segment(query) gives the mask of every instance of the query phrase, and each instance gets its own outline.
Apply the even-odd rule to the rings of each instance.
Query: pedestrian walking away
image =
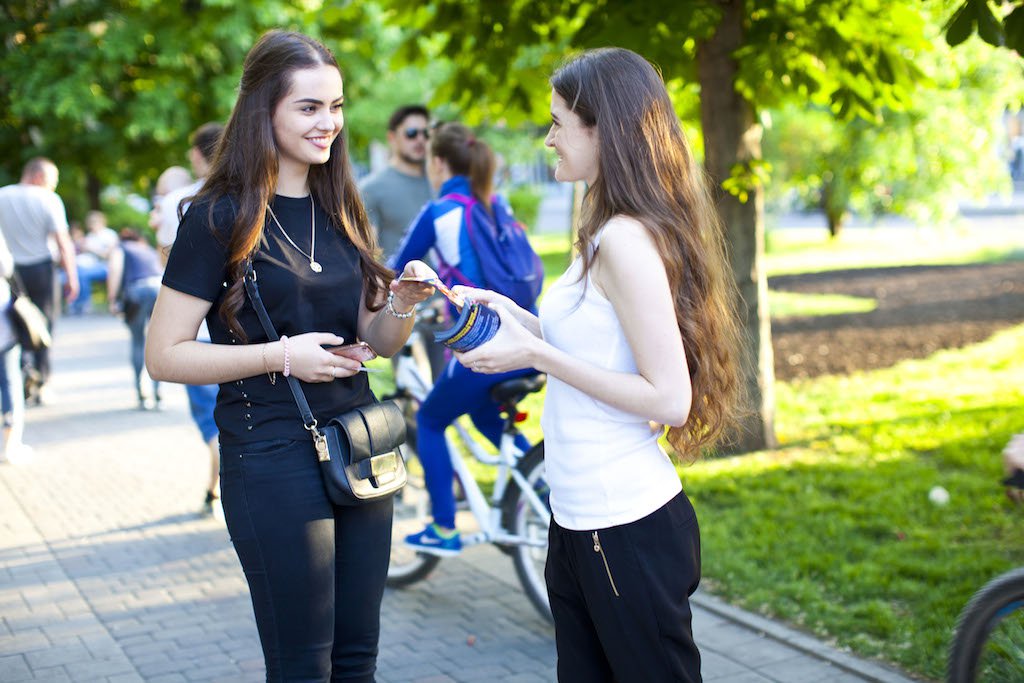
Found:
[[[145,335],[158,293],[163,269],[158,252],[134,229],[126,228],[120,232],[119,244],[110,254],[107,287],[111,314],[122,313],[131,335],[130,357],[133,368],[137,401],[140,409],[159,409],[161,400],[158,381],[153,380],[148,396],[143,386]]]
[[[52,334],[57,311],[54,295],[57,281],[55,262],[58,258],[65,274],[64,297],[69,303],[77,300],[79,289],[74,246],[70,238],[64,204],[55,191],[59,180],[59,170],[51,160],[37,156],[26,163],[19,183],[0,188],[0,228],[14,259],[15,271],[26,294],[45,315]],[[35,404],[43,402],[44,389],[51,372],[49,348],[41,348],[27,354],[25,385],[26,399]]]
[[[574,262],[543,297],[538,317],[496,293],[456,287],[462,296],[489,304],[500,314],[501,326],[491,342],[456,356],[476,372],[499,373],[530,366],[549,375],[542,422],[552,518],[545,576],[555,626],[558,680],[568,683],[701,681],[700,656],[692,635],[689,599],[700,579],[700,545],[697,519],[671,460],[658,444],[665,426],[677,460],[693,460],[728,428],[738,394],[736,297],[724,251],[722,228],[660,76],[648,61],[629,50],[610,48],[586,52],[568,61],[551,77],[551,127],[544,143],[558,154],[555,178],[562,182],[586,181]]]
[[[163,187],[163,192],[154,200],[154,210],[150,218],[150,224],[156,232],[161,258],[165,261],[177,235],[181,217],[188,208],[192,197],[202,188],[211,166],[223,133],[223,125],[210,121],[193,132],[188,153],[190,163],[198,178],[194,183],[184,170],[173,166],[164,172],[158,182],[158,192]],[[185,386],[191,415],[210,454],[207,485],[199,512],[222,520],[223,514],[220,498],[219,474],[220,462],[219,435],[214,416],[218,388],[216,384],[190,385]],[[210,342],[209,328],[203,320],[196,337],[199,342]]]
[[[376,244],[353,179],[342,129],[343,80],[336,59],[324,45],[302,34],[272,30],[259,39],[246,57],[236,102],[206,181],[181,221],[168,261],[147,339],[147,366],[153,379],[191,384],[219,383],[215,415],[220,434],[222,499],[227,528],[249,585],[269,681],[373,681],[378,647],[380,608],[389,556],[392,500],[339,508],[327,497],[314,444],[302,421],[285,377],[298,379],[317,423],[375,401],[359,361],[327,348],[362,339],[381,355],[390,356],[401,348],[412,328],[415,306],[430,293],[429,285],[393,279],[393,273],[375,260]],[[260,296],[281,338],[270,342],[245,291],[243,277],[250,263],[258,278]],[[406,267],[405,277],[421,277],[430,270],[419,261]],[[197,330],[205,317],[213,343],[196,342]]]

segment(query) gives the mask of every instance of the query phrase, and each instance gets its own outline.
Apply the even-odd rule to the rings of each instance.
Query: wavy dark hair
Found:
[[[494,176],[496,165],[495,156],[489,145],[475,136],[471,129],[461,123],[449,122],[435,126],[431,137],[430,154],[445,160],[453,173],[468,176],[473,196],[490,211]]]
[[[214,208],[219,198],[230,197],[238,206],[228,241],[228,270],[232,283],[219,308],[219,316],[239,339],[247,339],[236,317],[245,299],[243,279],[246,260],[258,249],[264,230],[267,206],[277,186],[279,170],[278,153],[273,131],[272,116],[278,104],[290,91],[294,71],[326,65],[340,69],[332,53],[320,42],[299,33],[275,30],[265,33],[251,49],[245,59],[237,100],[218,144],[209,175],[197,197],[209,200],[209,219],[212,230]],[[338,135],[332,144],[330,158],[325,164],[310,166],[308,180],[311,193],[327,214],[334,228],[349,238],[359,252],[365,301],[370,310],[379,310],[383,304],[383,291],[394,273],[376,261],[377,244],[354,180],[344,135]]]
[[[692,387],[691,409],[685,425],[668,429],[668,440],[682,460],[693,460],[730,430],[741,398],[737,293],[726,255],[722,226],[709,192],[707,178],[695,161],[658,71],[646,60],[634,52],[619,48],[602,48],[581,53],[562,65],[551,78],[552,87],[587,128],[597,129],[598,176],[584,196],[576,245],[586,277],[596,256],[591,245],[598,231],[616,214],[637,219],[647,229],[661,254],[672,292],[677,324],[683,341]]]

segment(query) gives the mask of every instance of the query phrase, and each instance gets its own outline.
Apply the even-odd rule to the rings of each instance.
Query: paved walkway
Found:
[[[203,495],[206,451],[188,417],[184,390],[167,385],[162,413],[135,410],[125,326],[108,316],[63,319],[58,329],[52,404],[29,410],[26,441],[35,447],[37,457],[31,465],[0,465],[0,681],[160,682],[263,680],[263,664],[245,582],[223,525],[194,515]],[[445,561],[425,583],[385,594],[378,680],[386,683],[515,682],[554,681],[553,629],[536,615],[518,586],[511,561],[491,548],[472,548],[457,559]],[[908,681],[894,671],[847,656],[801,634],[723,604],[707,596],[698,596],[694,628],[703,653],[705,681],[727,682]]]

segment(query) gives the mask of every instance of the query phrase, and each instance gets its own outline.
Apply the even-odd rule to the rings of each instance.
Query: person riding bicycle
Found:
[[[432,135],[427,162],[428,177],[440,197],[426,204],[411,225],[389,266],[400,269],[410,261],[419,259],[432,250],[438,258],[440,278],[449,286],[484,281],[481,263],[471,241],[467,226],[469,208],[452,196],[474,197],[496,221],[512,220],[509,210],[499,199],[490,197],[496,160],[492,150],[467,127],[457,123],[445,123],[436,128]],[[430,393],[418,410],[418,450],[432,507],[433,522],[420,532],[406,537],[405,544],[420,551],[438,555],[456,555],[462,550],[461,538],[455,527],[456,504],[452,486],[454,474],[444,433],[448,426],[461,415],[469,414],[476,428],[495,445],[499,444],[503,424],[498,405],[490,396],[491,388],[502,381],[535,373],[528,369],[493,375],[477,374],[450,359],[436,380]],[[531,444],[519,434],[515,444],[525,452]]]

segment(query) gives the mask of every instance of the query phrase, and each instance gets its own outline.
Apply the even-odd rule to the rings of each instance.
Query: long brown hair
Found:
[[[493,181],[496,163],[494,153],[485,142],[477,138],[471,129],[461,123],[449,122],[437,126],[432,133],[430,149],[431,155],[444,159],[454,174],[468,176],[472,192],[477,200],[490,210]]]
[[[663,260],[672,293],[678,328],[683,341],[692,387],[691,409],[685,425],[668,430],[668,440],[683,460],[695,460],[703,448],[713,445],[730,427],[740,395],[737,294],[726,256],[722,226],[711,199],[705,175],[695,162],[660,75],[650,63],[636,53],[621,48],[602,48],[581,53],[556,70],[550,83],[585,126],[596,129],[598,141],[598,176],[584,197],[576,244],[586,277],[596,256],[591,246],[599,229],[617,214],[640,220],[652,237]]]
[[[208,178],[198,196],[209,200],[209,220],[212,228],[215,203],[222,197],[229,197],[238,204],[228,243],[228,270],[232,283],[219,308],[219,314],[234,334],[244,340],[245,335],[236,317],[245,299],[243,279],[246,260],[258,249],[264,230],[267,206],[277,186],[279,170],[278,151],[273,132],[272,116],[278,104],[290,91],[293,72],[325,65],[340,68],[331,52],[316,40],[298,33],[275,30],[265,33],[251,49],[245,59],[237,100],[221,137]],[[324,164],[310,166],[308,180],[311,194],[328,215],[334,228],[349,238],[359,252],[365,301],[368,308],[379,311],[383,289],[394,274],[375,260],[376,241],[354,181],[344,135],[338,135],[332,144],[329,160]]]

